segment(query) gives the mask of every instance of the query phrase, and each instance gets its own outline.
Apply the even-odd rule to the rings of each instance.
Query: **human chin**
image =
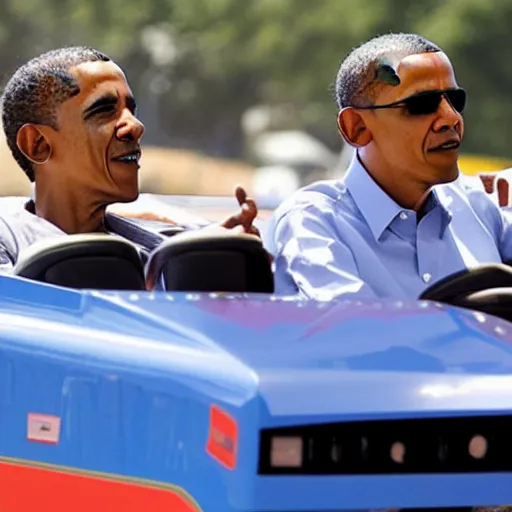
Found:
[[[456,162],[447,173],[447,181],[445,182],[451,182],[456,180],[459,176],[460,172],[458,164],[458,162]]]
[[[111,179],[115,185],[115,194],[117,202],[131,202],[137,199],[139,194],[138,172],[140,167],[138,162],[124,162],[113,159],[109,161],[108,169]]]
[[[138,173],[133,173],[133,174],[121,176],[113,176],[116,187],[117,202],[130,202],[134,201],[138,198],[139,194]]]
[[[428,160],[429,165],[434,171],[433,173],[438,183],[448,183],[457,179],[459,175],[458,156],[459,155],[458,151],[445,151],[447,152],[431,153],[428,154]]]
[[[459,170],[458,162],[456,161],[450,165],[439,167],[437,167],[436,172],[436,177],[435,177],[437,184],[449,183],[455,181],[459,176],[460,171]]]

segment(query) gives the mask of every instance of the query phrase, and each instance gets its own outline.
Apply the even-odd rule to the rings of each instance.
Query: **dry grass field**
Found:
[[[149,147],[143,147],[143,155],[141,163],[140,178],[141,192],[163,194],[232,195],[235,185],[242,184],[251,194],[251,185],[253,168],[241,162],[206,157],[189,151]],[[0,196],[30,195],[31,185],[17,165],[11,154],[2,133],[0,137]]]

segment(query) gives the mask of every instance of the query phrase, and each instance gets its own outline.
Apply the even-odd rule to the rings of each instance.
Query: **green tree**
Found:
[[[209,153],[236,156],[243,154],[244,146],[240,123],[244,111],[255,105],[286,106],[289,114],[283,127],[307,129],[319,135],[334,148],[340,144],[335,124],[335,109],[331,88],[340,60],[352,47],[377,34],[393,31],[413,31],[423,34],[442,46],[453,60],[459,82],[469,91],[469,103],[466,118],[465,152],[512,157],[509,141],[509,122],[512,112],[507,93],[512,86],[512,71],[508,66],[509,29],[512,19],[512,0],[422,0],[367,0],[363,3],[347,0],[105,0],[4,0],[0,4],[0,76],[5,80],[19,64],[47,49],[68,44],[88,44],[107,52],[125,69],[141,106],[141,113],[148,128],[146,141],[151,144],[189,146]]]

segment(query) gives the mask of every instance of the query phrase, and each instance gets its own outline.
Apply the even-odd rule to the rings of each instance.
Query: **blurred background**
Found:
[[[469,96],[461,168],[468,174],[512,166],[512,69],[509,65],[512,36],[512,0],[287,0],[0,0],[0,91],[17,66],[49,49],[67,45],[90,45],[106,53],[124,68],[139,105],[139,114],[146,127],[141,174],[141,191],[165,194],[231,195],[235,184],[243,184],[261,201],[277,202],[297,188],[316,179],[342,175],[351,156],[351,148],[344,147],[336,129],[336,111],[331,89],[340,61],[352,47],[373,36],[390,31],[415,31],[439,44],[452,59],[459,84],[467,89]],[[0,135],[0,195],[25,195],[31,192],[29,183],[15,164]]]

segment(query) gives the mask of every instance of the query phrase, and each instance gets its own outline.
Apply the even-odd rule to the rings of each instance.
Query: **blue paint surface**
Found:
[[[11,277],[0,277],[0,456],[39,461],[172,483],[184,487],[206,511],[331,511],[396,507],[459,506],[478,504],[512,503],[512,474],[381,476],[257,476],[259,433],[261,428],[352,420],[503,414],[512,411],[512,325],[490,316],[427,302],[319,303],[276,297],[148,293],[73,291]],[[237,466],[233,471],[223,467],[206,453],[210,407],[214,403],[236,419],[239,431]],[[27,441],[27,416],[30,412],[60,416],[62,422],[59,444],[51,445]]]

